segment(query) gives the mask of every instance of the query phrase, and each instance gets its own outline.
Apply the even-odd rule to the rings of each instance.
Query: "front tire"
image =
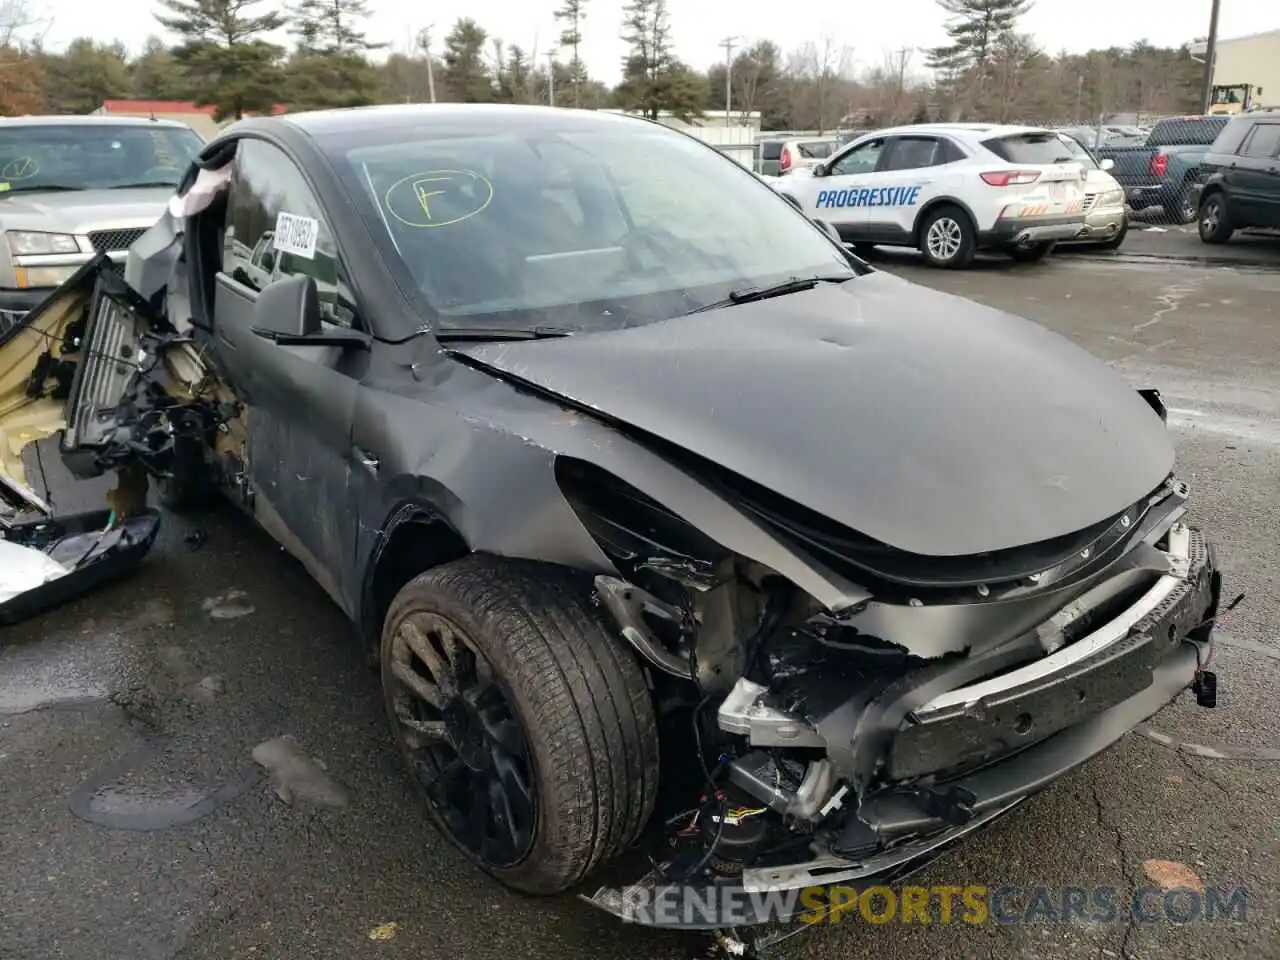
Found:
[[[437,827],[471,860],[508,887],[530,894],[559,894],[629,846],[652,815],[657,790],[659,753],[656,724],[646,679],[635,657],[612,632],[592,602],[590,581],[558,567],[475,555],[428,571],[404,586],[392,603],[381,634],[381,668],[384,698],[392,731]]]
[[[1218,190],[1203,198],[1198,214],[1198,231],[1202,242],[1209,244],[1224,244],[1230,240],[1234,232],[1229,209],[1224,195]]]
[[[1021,263],[1034,263],[1044,259],[1055,247],[1055,242],[1041,242],[1026,246],[1016,246],[1008,248],[1006,252],[1015,261]]]
[[[970,266],[976,254],[976,231],[968,215],[957,206],[947,205],[938,208],[928,214],[920,230],[918,247],[924,258],[931,266],[947,269],[961,269]]]

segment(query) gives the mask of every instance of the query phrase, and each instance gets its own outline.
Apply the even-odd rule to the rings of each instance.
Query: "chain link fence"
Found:
[[[1087,148],[1101,167],[1118,182],[1124,193],[1131,222],[1168,228],[1191,229],[1199,217],[1193,187],[1202,180],[1201,160],[1230,120],[1229,115],[1162,118],[1143,126],[1112,124],[1059,128]]]

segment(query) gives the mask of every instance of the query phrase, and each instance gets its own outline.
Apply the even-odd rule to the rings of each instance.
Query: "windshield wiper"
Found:
[[[120,189],[143,188],[166,187],[176,187],[177,183],[173,181],[147,181],[143,182],[116,184],[106,189]]]
[[[0,192],[0,198],[8,194],[23,192],[48,192],[71,191],[82,191],[88,188],[81,186],[75,186],[52,184],[45,184],[43,185],[33,185],[11,186],[6,190]]]
[[[746,288],[730,292],[727,297],[692,310],[688,314],[694,314],[740,304],[759,301],[775,297],[812,290],[820,283],[842,283],[855,278],[856,274],[847,276],[817,276],[805,278],[792,278],[786,281],[764,287]]]
[[[575,331],[552,327],[535,327],[527,329],[478,328],[450,328],[433,331],[435,338],[441,342],[474,341],[518,341],[559,338],[573,335]]]

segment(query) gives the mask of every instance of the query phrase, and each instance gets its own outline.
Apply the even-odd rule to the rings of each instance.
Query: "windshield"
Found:
[[[194,131],[181,127],[108,124],[35,124],[27,126],[11,123],[0,127],[0,191],[55,189],[87,190],[120,187],[138,184],[175,186],[204,143]]]
[[[984,145],[1007,163],[1033,165],[1058,163],[1068,159],[1074,159],[1064,147],[1059,135],[1047,131],[1008,135],[989,139],[982,141]]]
[[[1229,117],[1202,117],[1197,116],[1164,120],[1157,123],[1150,134],[1146,145],[1154,148],[1170,146],[1195,145],[1211,145],[1226,125]]]
[[[463,136],[429,135],[345,151],[348,186],[367,199],[388,257],[401,261],[443,328],[551,326],[570,329],[617,327],[665,319],[720,300],[731,292],[801,278],[857,275],[838,249],[781,197],[738,164],[688,136],[638,123],[601,128],[573,123],[559,131],[541,128]]]
[[[1059,138],[1067,149],[1073,159],[1079,162],[1087,169],[1098,169],[1098,165],[1088,150],[1072,136],[1061,134]]]

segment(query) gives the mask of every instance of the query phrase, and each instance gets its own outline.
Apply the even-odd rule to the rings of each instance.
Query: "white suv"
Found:
[[[1053,132],[1043,128],[958,123],[914,125],[877,131],[854,140],[828,160],[770,183],[811,218],[830,222],[845,241],[863,250],[876,244],[917,247],[931,265],[952,268],[968,266],[978,250],[1002,250],[1016,260],[1029,262],[1043,258],[1059,240],[1072,240],[1085,230],[1085,171]]]

